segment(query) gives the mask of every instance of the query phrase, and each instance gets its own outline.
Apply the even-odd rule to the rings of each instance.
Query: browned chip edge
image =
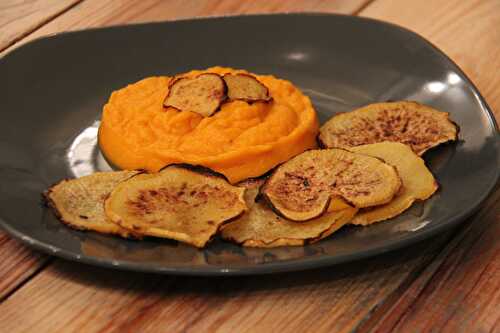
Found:
[[[193,78],[195,78],[195,79],[201,76],[206,75],[215,75],[220,78],[223,84],[223,95],[219,102],[218,106],[216,108],[208,117],[212,116],[218,112],[221,108],[222,104],[223,104],[227,101],[228,97],[227,96],[228,88],[226,83],[222,76],[216,73],[209,72],[207,73],[202,73]],[[177,82],[184,79],[191,79],[191,78],[184,76],[180,75],[178,76],[174,76],[170,81],[168,85],[168,87],[169,91],[162,104],[164,108],[168,108],[170,107],[179,111],[183,111],[178,108],[172,105],[168,105],[166,101],[170,97],[171,91],[171,87]]]
[[[222,78],[225,83],[225,77],[228,76],[232,75],[237,76],[245,76],[253,78],[256,81],[262,86],[266,89],[266,98],[264,99],[255,99],[241,98],[229,99],[229,97],[226,98],[230,101],[235,100],[239,100],[244,101],[250,104],[254,103],[255,102],[261,102],[268,103],[272,101],[273,99],[269,92],[269,88],[254,76],[250,74],[246,73],[238,73],[234,74],[230,73],[227,73],[222,76]],[[228,92],[228,87],[226,82],[226,95]]]
[[[66,181],[69,181],[77,178],[66,178],[57,182],[52,185],[46,190],[41,193],[42,201],[43,205],[49,208],[60,222],[74,230],[83,231],[89,231],[94,232],[102,234],[97,231],[83,227],[79,227],[63,219],[55,203],[50,196],[52,192],[54,187]],[[138,234],[131,230],[124,228],[120,225],[117,226],[130,232],[126,234],[124,233],[113,233],[112,235],[120,236],[122,238],[139,240],[143,238],[143,235]],[[139,169],[137,174],[135,174],[128,178],[123,180],[124,181],[128,180],[136,176],[145,172],[143,169]],[[108,199],[106,198],[104,201]]]
[[[289,238],[276,238],[269,242],[267,242],[250,238],[242,241],[238,241],[233,237],[220,237],[225,241],[231,242],[245,247],[266,247],[268,248],[273,247],[284,246],[278,244],[274,245],[272,244],[283,241],[296,242],[295,244],[290,244],[285,246],[302,246],[307,243],[307,239]],[[248,245],[253,243],[254,245]],[[256,246],[255,244],[260,244]]]
[[[323,206],[321,210],[318,214],[303,220],[298,220],[290,217],[286,215],[277,208],[276,207],[272,202],[265,192],[261,191],[259,191],[258,197],[263,199],[266,204],[278,215],[292,222],[301,223],[309,221],[313,219],[321,217],[322,215],[326,213],[329,207],[331,200],[331,195],[325,202],[324,208]],[[265,187],[265,184],[262,186]]]
[[[256,199],[262,197],[266,202],[271,209],[278,215],[291,221],[296,222],[306,222],[312,219],[317,218],[321,216],[327,212],[332,196],[328,198],[327,204],[324,208],[323,212],[315,217],[304,220],[295,220],[290,218],[283,214],[272,204],[271,200],[264,192],[268,183],[272,178],[275,173],[286,163],[298,156],[302,154],[302,153],[293,157],[287,161],[277,166],[273,169],[272,173],[268,175],[264,183],[259,190],[259,193]],[[401,188],[402,186],[402,181],[398,171],[396,167],[381,158],[374,156],[362,154],[379,160],[393,169],[398,177],[400,186],[398,187]],[[316,150],[320,151],[325,150],[335,149],[342,150],[346,151],[350,153],[355,153],[348,149],[332,147],[332,148],[309,149],[303,152]],[[340,196],[346,203],[353,207],[356,207],[354,203],[342,196]],[[392,198],[397,195],[395,193]],[[360,154],[359,152],[354,154]]]
[[[232,185],[224,175],[213,170],[207,167],[199,165],[193,165],[186,163],[173,163],[165,166],[158,171],[159,172],[171,167],[176,168],[183,169],[202,174],[208,177],[218,178],[222,179],[232,186],[236,186],[237,185]],[[244,209],[241,213],[223,222],[218,226],[216,230],[210,237],[206,242],[199,246],[193,243],[188,243],[181,241],[169,238],[165,238],[181,243],[188,244],[197,248],[203,248],[217,236],[222,226],[233,221],[238,218],[242,216],[248,209]],[[141,226],[135,225],[131,225],[135,232],[142,232],[145,230]],[[149,172],[145,171],[132,176],[126,180],[129,180],[140,174],[147,173]],[[122,227],[122,223],[117,223],[118,225]],[[109,196],[104,200],[107,201]],[[150,237],[156,237],[155,235]]]
[[[269,248],[277,247],[292,246],[303,246],[307,244],[306,240],[293,238],[279,238],[270,242],[266,242],[259,240],[252,239],[248,239],[242,242],[236,244],[246,247]],[[279,243],[289,243],[285,245]]]
[[[221,178],[227,182],[232,185],[224,174],[218,172],[205,166],[199,165],[195,165],[187,163],[171,163],[161,168],[158,172],[160,172],[168,168],[173,167],[187,170],[201,174],[211,177]]]
[[[323,237],[324,234],[330,232],[331,227],[321,232],[316,236],[304,239],[283,237],[285,238],[277,238],[267,242],[250,238],[246,239],[242,241],[238,241],[233,237],[222,237],[223,240],[231,242],[245,247],[260,247],[267,248],[285,246],[304,246],[304,245],[316,243],[322,240],[331,236],[331,234],[326,237]],[[280,242],[293,242],[293,244],[281,245]],[[348,220],[338,228],[339,229],[343,227],[348,224]],[[336,220],[332,225],[336,223]],[[289,220],[287,221],[294,222]]]
[[[436,145],[430,147],[426,149],[419,153],[415,153],[419,156],[423,156],[427,151],[435,150],[434,149],[444,144],[449,144],[453,142],[455,142],[459,140],[459,136],[461,129],[459,125],[454,121],[450,118],[450,114],[449,112],[445,112],[447,115],[447,120],[454,126],[456,130],[455,137],[442,142]],[[444,111],[439,111],[442,112]]]
[[[450,113],[445,111],[436,110],[447,115],[447,120],[454,126],[456,130],[455,137],[428,148],[420,153],[414,152],[419,156],[423,156],[426,152],[435,148],[445,143],[453,142],[459,140],[459,136],[461,129],[459,125],[455,121],[450,118]],[[330,147],[322,140],[321,135],[322,133],[321,128],[334,118],[340,115],[354,111],[358,109],[358,108],[345,112],[339,112],[330,117],[321,127],[316,137],[316,141],[320,149],[330,149],[334,148],[339,149],[346,149],[339,147]],[[417,101],[407,100],[387,100],[384,102],[374,102],[361,107],[368,106],[372,104],[387,103],[399,103],[404,102],[411,103],[426,107],[431,107],[427,105]]]

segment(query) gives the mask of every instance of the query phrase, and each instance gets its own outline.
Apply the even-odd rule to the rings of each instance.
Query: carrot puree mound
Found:
[[[99,131],[99,144],[106,158],[122,169],[144,169],[156,171],[171,163],[186,163],[206,166],[225,175],[233,183],[247,178],[260,176],[275,166],[308,149],[316,146],[316,137],[319,125],[317,117],[309,98],[290,82],[267,75],[254,75],[268,88],[273,101],[269,103],[257,102],[252,104],[242,101],[234,101],[223,104],[220,110],[212,116],[205,118],[196,113],[163,107],[163,102],[168,92],[168,84],[172,77],[149,77],[114,92],[105,106]],[[244,71],[218,67],[214,67],[201,71],[191,71],[183,76],[193,77],[201,73],[248,73]]]

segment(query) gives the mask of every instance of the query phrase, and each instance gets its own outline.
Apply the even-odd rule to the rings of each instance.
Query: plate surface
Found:
[[[60,257],[103,266],[177,274],[214,275],[267,273],[317,267],[363,258],[401,247],[430,236],[455,225],[471,214],[487,196],[498,181],[500,141],[494,118],[480,94],[459,68],[437,49],[417,35],[396,26],[364,18],[318,14],[282,14],[201,19],[108,28],[66,33],[38,40],[18,48],[0,60],[0,104],[2,115],[0,126],[0,224],[7,232],[36,248]],[[41,205],[40,193],[50,185],[63,178],[86,175],[98,170],[110,170],[97,147],[96,138],[101,110],[111,91],[148,76],[172,74],[215,65],[243,68],[258,73],[268,73],[291,80],[310,96],[322,122],[337,112],[344,112],[372,102],[391,100],[415,100],[448,112],[461,127],[460,142],[439,147],[424,156],[441,186],[440,191],[424,204],[418,204],[396,219],[367,227],[346,227],[331,237],[314,245],[268,249],[247,249],[218,240],[203,250],[166,240],[131,241],[72,230],[59,223],[50,212]]]

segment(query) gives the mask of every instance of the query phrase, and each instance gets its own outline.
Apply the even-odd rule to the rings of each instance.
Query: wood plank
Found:
[[[0,2],[0,51],[4,50],[21,39],[68,10],[83,0],[61,0],[57,1],[37,0],[5,0]],[[0,230],[0,301],[2,301],[40,270],[50,258],[28,248],[17,241],[11,238],[4,232]]]
[[[146,0],[142,1],[130,0],[112,0],[108,1],[94,0],[85,0],[60,17],[39,29],[14,46],[17,47],[36,38],[59,32],[122,24],[150,22],[188,18],[193,17],[261,13],[312,11],[330,12],[347,14],[357,12],[372,0],[303,0],[293,1],[269,0],[256,2],[248,1],[220,0],[172,0],[168,1],[156,0]],[[1,57],[7,52],[2,52]]]
[[[87,332],[112,331],[120,332],[125,330],[135,332],[158,331],[218,331],[222,332],[247,331],[269,331],[290,332],[294,331],[337,332],[351,331],[402,284],[409,284],[419,270],[433,258],[437,250],[449,239],[450,235],[446,234],[427,243],[418,244],[413,251],[401,251],[359,262],[317,270],[287,274],[232,278],[180,278],[134,273],[122,273],[95,267],[79,266],[73,263],[59,260],[35,277],[0,306],[0,321],[6,331],[31,331],[35,328],[40,331],[83,331]],[[21,307],[28,311],[18,311]]]
[[[0,51],[6,48],[62,13],[82,0],[60,0],[56,1],[40,0],[3,0],[0,4]]]
[[[477,86],[481,93],[485,98],[495,114],[497,119],[500,119],[500,57],[500,1],[494,0],[479,0],[465,1],[457,0],[437,1],[427,0],[411,2],[405,1],[377,0],[365,8],[359,15],[383,20],[403,26],[418,33],[441,49],[458,64]]]
[[[38,270],[46,264],[50,257],[34,251],[28,248],[1,231],[0,232],[0,302],[10,295],[17,287],[26,281],[32,276],[37,273]]]
[[[377,309],[394,309],[397,304],[407,304],[410,310],[421,292],[430,293],[428,288],[446,267],[446,256],[434,257],[449,235],[443,236],[420,245],[411,251],[400,252],[357,263],[302,273],[232,279],[207,279],[185,278],[180,279],[135,273],[122,274],[118,272],[77,265],[63,261],[58,261],[33,279],[0,306],[0,320],[6,324],[5,329],[33,331],[35,326],[40,331],[115,331],[127,329],[133,331],[176,330],[206,331],[263,330],[349,331],[360,327],[360,321],[374,314],[373,318],[382,318]],[[378,328],[382,331],[395,327],[404,329],[412,326],[398,326],[402,313],[393,317],[386,317],[393,324],[386,326],[362,326]],[[76,22],[64,21],[65,15],[58,22],[62,25],[85,27],[88,22],[83,16]],[[110,23],[125,21],[126,12],[110,19]],[[497,266],[493,266],[493,272],[489,267],[486,274],[496,279]],[[413,298],[407,299],[406,286],[410,286]],[[480,77],[471,77],[485,93],[479,83],[482,72],[478,72]],[[491,95],[495,101],[495,92],[490,92],[487,97],[490,102]],[[488,278],[488,286],[496,287]],[[151,15],[166,15],[162,13],[155,14],[152,8]],[[420,275],[423,266],[429,268]],[[19,311],[20,307],[30,310],[23,312]],[[88,20],[102,20],[91,16]],[[442,328],[453,327],[445,323]],[[407,303],[396,303],[400,299]],[[53,24],[51,29],[59,30]],[[372,10],[370,5],[365,13]],[[86,10],[87,15],[93,12]]]
[[[409,331],[426,331],[472,332],[476,331],[485,332],[500,330],[500,310],[498,306],[500,302],[500,246],[498,242],[500,235],[500,188],[488,200],[480,212],[471,219],[445,248],[400,295],[375,311],[370,319],[361,326],[359,332],[372,331],[376,332]]]
[[[500,188],[489,198],[487,206],[460,233],[414,282],[401,296],[386,304],[373,313],[371,319],[365,322],[359,331],[376,331],[380,332],[395,331],[422,331],[473,332],[500,331],[500,244],[498,240],[500,233]],[[436,2],[427,1],[415,2],[410,6],[405,2],[394,2],[386,0],[378,0],[367,7],[360,15],[384,20],[404,26],[420,34],[439,47],[459,64],[477,86],[489,104],[497,119],[500,119],[500,92],[497,88],[500,84],[500,77],[497,72],[500,67],[500,34],[497,28],[500,24],[500,1],[474,1],[464,2],[456,0]]]

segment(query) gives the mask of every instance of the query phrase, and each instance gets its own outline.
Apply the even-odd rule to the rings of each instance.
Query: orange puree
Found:
[[[259,102],[251,104],[241,101],[235,101],[223,104],[220,111],[210,117],[205,118],[192,112],[163,108],[162,104],[168,90],[169,77],[150,77],[113,92],[108,102],[104,107],[101,125],[99,131],[99,140],[100,146],[106,157],[114,164],[123,169],[135,169],[142,168],[152,171],[156,171],[168,164],[181,162],[206,166],[223,174],[233,183],[251,177],[260,176],[275,166],[308,149],[316,146],[315,140],[318,130],[318,120],[309,98],[304,95],[290,82],[273,77],[256,75],[258,79],[268,87],[274,100],[270,103]],[[213,72],[221,74],[229,72],[243,72],[228,68],[214,67],[206,70],[189,72],[186,76],[194,76],[202,72]]]

